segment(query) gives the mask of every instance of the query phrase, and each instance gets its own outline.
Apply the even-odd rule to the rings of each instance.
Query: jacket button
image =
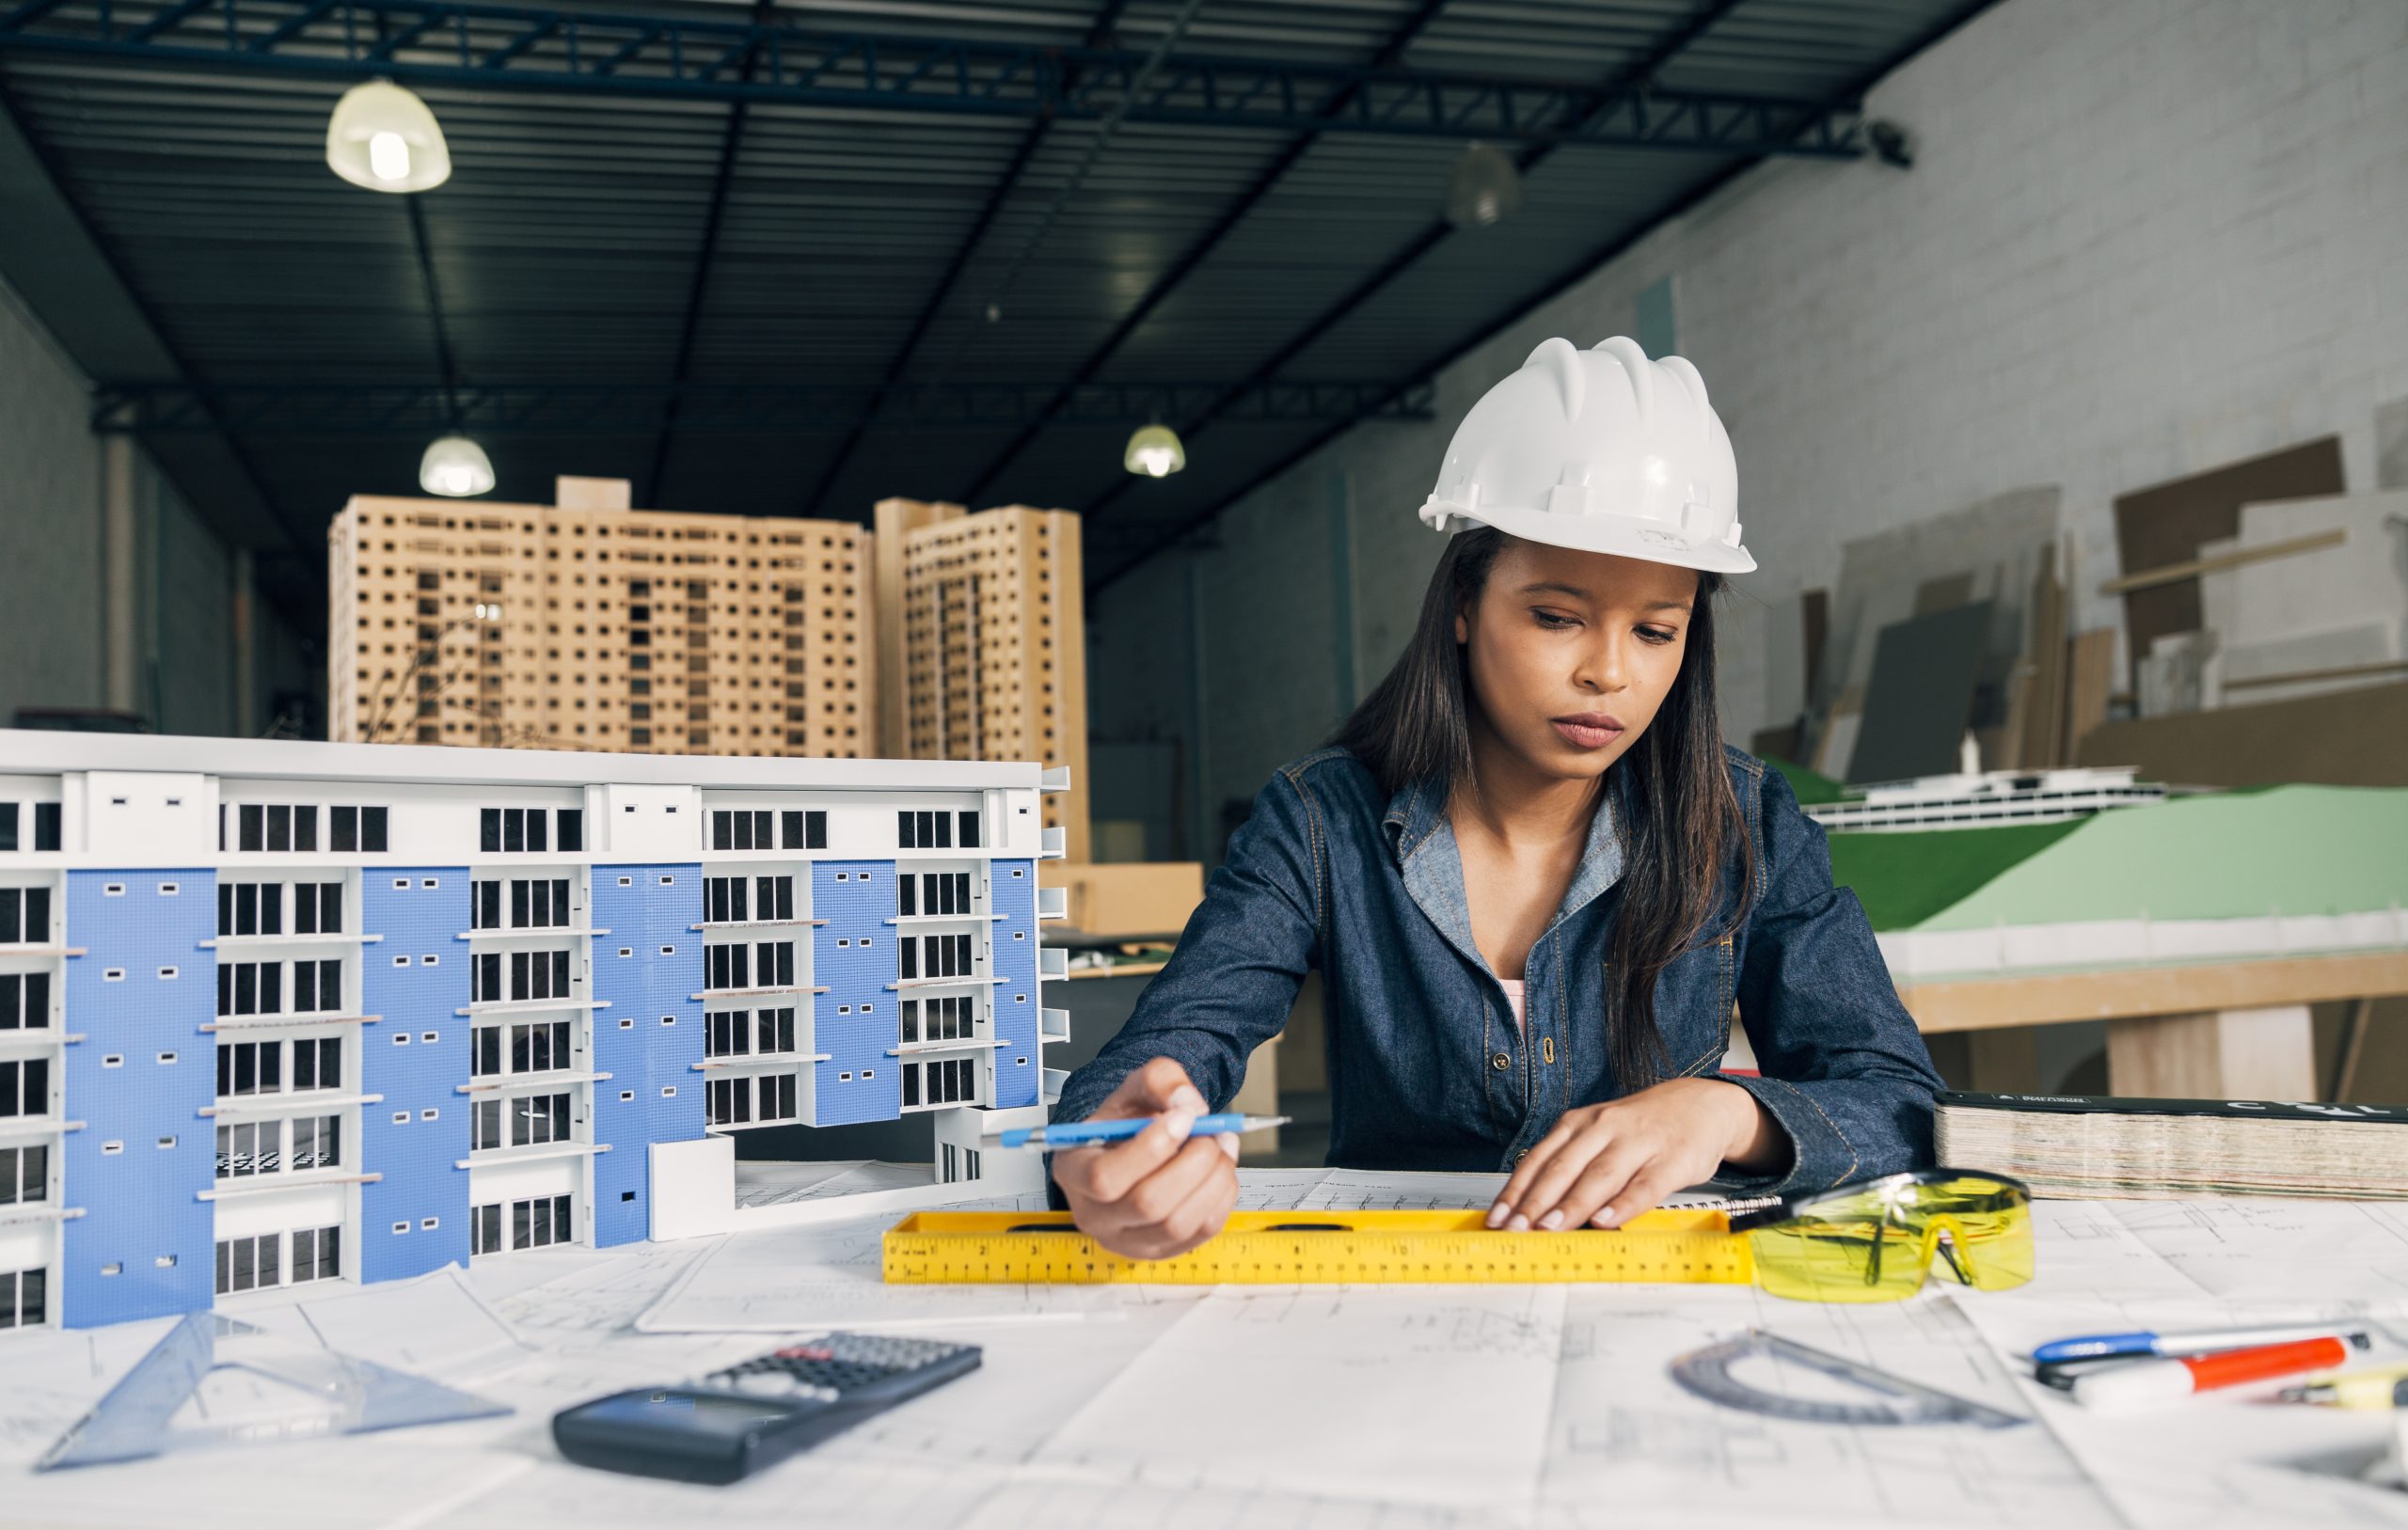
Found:
[[[1513,1161],[1517,1167],[1528,1156],[1528,1148],[1516,1152]]]
[[[1502,1071],[1509,1069],[1511,1065],[1510,1055],[1503,1051],[1499,1051],[1492,1055],[1491,1064],[1493,1069]]]

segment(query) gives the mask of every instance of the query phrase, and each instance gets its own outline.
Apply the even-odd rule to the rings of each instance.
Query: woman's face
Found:
[[[1645,732],[1680,671],[1700,576],[1688,569],[1606,554],[1565,549],[1508,537],[1475,606],[1456,617],[1456,640],[1466,645],[1471,689],[1480,712],[1501,741],[1542,771],[1563,777],[1597,778]]]

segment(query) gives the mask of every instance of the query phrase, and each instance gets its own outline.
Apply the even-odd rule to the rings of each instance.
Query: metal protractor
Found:
[[[2024,1424],[2028,1419],[1930,1388],[1761,1330],[1751,1329],[1742,1334],[1679,1356],[1671,1364],[1671,1375],[1687,1391],[1716,1404],[1785,1420],[1850,1426],[1965,1423],[1993,1428]],[[1750,1359],[1766,1359],[1797,1364],[1846,1382],[1868,1395],[1862,1401],[1846,1401],[1766,1391],[1734,1375],[1734,1366]]]

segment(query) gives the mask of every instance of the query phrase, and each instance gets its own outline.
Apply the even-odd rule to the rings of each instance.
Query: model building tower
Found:
[[[876,505],[876,591],[879,666],[892,681],[879,695],[880,751],[897,757],[955,760],[1035,760],[1069,770],[1071,789],[1045,799],[1045,826],[1063,829],[1069,860],[1088,859],[1083,596],[1079,517],[1074,512],[1010,506],[970,514],[960,505],[890,498]]]
[[[383,1281],[562,1242],[607,1246],[776,1210],[745,1187],[731,1134],[760,1128],[851,1125],[929,1114],[932,1180],[981,1180],[1014,1194],[1043,1185],[1035,1156],[986,1152],[990,1133],[1041,1122],[1059,1082],[1040,1049],[1068,1037],[1067,1011],[1045,1007],[1041,982],[1066,974],[1063,952],[1039,949],[1039,921],[1061,917],[1063,894],[1038,888],[1037,864],[1060,849],[1039,824],[1038,798],[1059,783],[1033,764],[702,758],[0,731],[0,1329],[49,1323],[84,1327],[206,1309],[216,1298],[316,1280]]]
[[[863,757],[875,753],[866,529],[851,523],[631,510],[626,481],[561,478],[554,506],[355,496],[330,527],[329,734],[339,741],[526,747],[677,754]]]

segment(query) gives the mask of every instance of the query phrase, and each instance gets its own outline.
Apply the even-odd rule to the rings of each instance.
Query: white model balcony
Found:
[[[1071,789],[1070,771],[1068,765],[1042,769],[1040,776],[1039,790],[1043,793],[1066,792]]]
[[[1041,828],[1039,860],[1061,860],[1067,857],[1067,830],[1059,827],[1049,827]]]
[[[1040,1009],[1040,1043],[1068,1041],[1069,1037],[1070,1016],[1069,1009],[1047,1007]]]
[[[1038,976],[1040,982],[1068,980],[1069,975],[1069,952],[1061,947],[1040,947],[1038,951]]]
[[[1066,919],[1068,912],[1069,889],[1057,887],[1040,887],[1037,892],[1037,917],[1040,922],[1052,920],[1056,921]]]

